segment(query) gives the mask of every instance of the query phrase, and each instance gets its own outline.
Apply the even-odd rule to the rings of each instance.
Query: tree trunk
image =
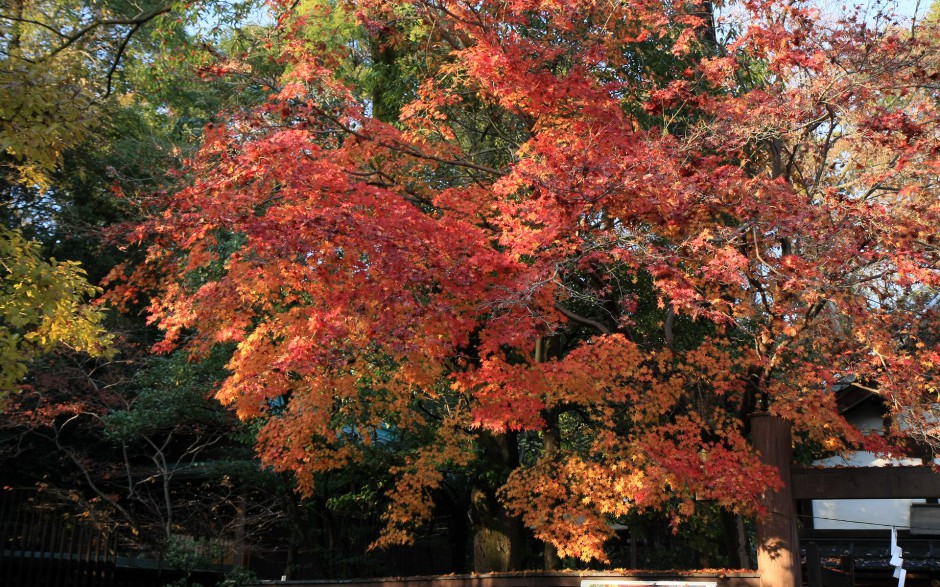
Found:
[[[310,544],[311,528],[307,514],[300,502],[287,473],[280,473],[278,477],[281,483],[280,501],[287,518],[289,532],[286,567],[283,575],[289,579],[297,578],[297,565],[300,559],[299,552],[301,548],[309,548]]]
[[[502,572],[516,570],[521,567],[521,548],[522,527],[518,520],[510,517],[501,508],[492,517],[484,522],[475,529],[473,546],[474,566],[474,573]]]
[[[471,491],[471,509],[474,526],[473,549],[473,560],[474,572],[481,573],[517,570],[521,568],[525,534],[521,520],[510,515],[497,498],[496,493],[497,485],[478,480]],[[480,436],[480,445],[483,450],[485,461],[501,474],[497,476],[502,479],[519,464],[517,433],[494,434],[483,432]]]
[[[555,409],[543,411],[542,416],[546,424],[542,434],[543,446],[541,461],[550,463],[556,460],[557,456],[561,449],[561,434],[558,411]],[[548,571],[559,570],[563,566],[556,547],[548,542],[543,542],[543,549],[544,569]],[[544,363],[548,358],[548,350],[551,339],[544,337],[537,337],[535,351],[535,362]]]
[[[747,553],[747,540],[743,523],[743,518],[739,515],[723,509],[720,514],[723,537],[723,554],[727,560],[730,567],[743,569],[750,568],[750,564],[749,557]]]
[[[397,121],[400,109],[395,96],[394,80],[396,75],[396,62],[398,58],[397,51],[382,37],[372,37],[370,41],[370,52],[374,68],[371,92],[372,108],[372,115],[378,120],[391,123]]]
[[[457,574],[465,574],[469,572],[468,559],[468,549],[470,537],[470,520],[467,514],[471,506],[471,501],[469,483],[465,480],[456,487],[445,493],[446,497],[438,507],[445,507],[448,521],[447,526],[447,534],[451,560],[451,571]]]
[[[542,459],[546,461],[554,461],[560,449],[561,441],[561,436],[558,415],[554,410],[549,413],[545,414],[546,427],[543,433],[543,450]],[[559,570],[562,566],[562,561],[558,554],[557,547],[546,541],[543,545],[544,568],[548,571]]]

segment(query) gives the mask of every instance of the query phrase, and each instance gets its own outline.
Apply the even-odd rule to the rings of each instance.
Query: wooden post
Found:
[[[758,518],[756,527],[758,546],[758,567],[761,577],[761,587],[800,587],[802,583],[796,510],[791,488],[792,441],[790,424],[782,418],[765,414],[755,414],[752,418],[752,444],[761,456],[763,462],[777,468],[784,486],[778,491],[767,491],[763,503],[766,513]]]

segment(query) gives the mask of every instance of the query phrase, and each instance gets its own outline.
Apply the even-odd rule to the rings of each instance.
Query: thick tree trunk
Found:
[[[473,545],[474,567],[474,573],[502,572],[521,569],[522,526],[518,519],[511,518],[502,508],[498,508],[489,519],[481,523],[475,528]],[[488,499],[483,495],[481,499]]]
[[[545,415],[546,427],[543,433],[543,451],[542,460],[551,461],[555,459],[560,449],[561,441],[561,437],[558,414],[553,411]],[[545,542],[543,546],[544,568],[549,571],[562,569],[562,561],[558,554],[557,548],[551,543]]]
[[[398,120],[399,110],[394,94],[395,63],[398,57],[397,53],[391,45],[387,43],[385,39],[377,37],[370,39],[370,51],[376,73],[372,82],[372,114],[376,119],[390,123]]]
[[[287,473],[282,473],[278,475],[282,485],[280,493],[282,507],[287,517],[289,532],[286,567],[283,574],[290,580],[298,577],[297,566],[301,561],[299,554],[302,549],[308,549],[311,545],[312,527],[307,513],[302,505],[298,496],[293,489],[293,485]],[[304,575],[301,571],[300,576]]]
[[[753,568],[749,554],[748,543],[744,523],[744,518],[740,515],[735,516],[737,540],[737,555],[739,568],[746,569]]]
[[[481,573],[517,570],[521,568],[525,534],[521,520],[510,515],[497,499],[495,484],[478,481],[471,490],[471,511],[474,524],[473,553],[473,562],[474,572]],[[519,464],[517,435],[513,432],[497,435],[483,432],[480,437],[480,444],[483,449],[486,462],[493,466],[493,469],[507,474]]]
[[[724,537],[723,542],[724,547],[723,554],[727,560],[730,567],[745,569],[750,567],[749,557],[747,553],[747,541],[741,516],[726,510],[722,510],[720,515],[722,528]]]
[[[468,483],[464,481],[445,493],[445,497],[438,507],[445,508],[447,523],[447,534],[451,560],[451,571],[457,574],[464,574],[469,572],[468,559],[468,548],[471,535],[470,521],[468,514],[470,507],[470,489]]]
[[[556,460],[557,456],[561,449],[561,433],[558,410],[543,410],[542,416],[546,423],[542,436],[543,442],[542,461],[550,463]],[[544,542],[543,549],[544,569],[549,571],[561,569],[562,564],[556,547],[550,543]],[[535,361],[542,364],[548,360],[551,338],[538,337],[535,346]]]

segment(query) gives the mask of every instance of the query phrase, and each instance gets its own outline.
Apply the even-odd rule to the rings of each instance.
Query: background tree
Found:
[[[45,186],[48,182],[48,174],[59,166],[66,150],[74,148],[100,128],[100,119],[110,113],[105,102],[117,91],[129,55],[155,41],[167,48],[178,43],[186,26],[198,32],[203,39],[215,41],[218,33],[236,26],[257,6],[252,2],[216,2],[199,4],[171,2],[136,3],[119,0],[88,5],[80,1],[16,0],[4,5],[0,13],[0,138],[8,182]],[[157,54],[152,66],[165,60],[169,54]],[[190,49],[190,56],[198,52]]]
[[[41,488],[39,500],[81,508],[102,527],[121,533],[123,552],[178,553],[191,536],[240,543],[243,550],[259,540],[259,533],[283,522],[279,497],[262,497],[280,484],[259,470],[245,444],[251,435],[207,396],[221,371],[210,361],[195,370],[183,358],[155,359],[146,356],[155,334],[141,316],[107,314],[87,303],[101,277],[121,261],[132,261],[137,252],[103,244],[102,230],[138,215],[136,192],[158,190],[170,182],[167,173],[196,142],[206,121],[222,110],[263,101],[269,73],[280,69],[263,47],[272,41],[259,21],[235,26],[246,10],[212,5],[226,16],[217,18],[218,31],[191,25],[192,11],[181,20],[157,22],[172,6],[142,14],[129,5],[25,3],[0,12],[0,28],[5,42],[0,107],[8,115],[0,128],[4,150],[0,189],[3,195],[4,289],[4,389],[16,387],[0,421],[4,486]],[[81,100],[70,102],[70,79],[81,86]],[[73,114],[80,118],[66,135],[57,135]],[[125,187],[121,199],[113,192],[117,183]],[[22,94],[23,83],[36,89]]]

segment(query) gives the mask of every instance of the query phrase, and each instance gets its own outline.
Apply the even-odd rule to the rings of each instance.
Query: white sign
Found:
[[[688,581],[666,580],[647,580],[643,581],[623,580],[592,580],[588,579],[581,582],[581,587],[717,587],[717,581],[692,580]]]

